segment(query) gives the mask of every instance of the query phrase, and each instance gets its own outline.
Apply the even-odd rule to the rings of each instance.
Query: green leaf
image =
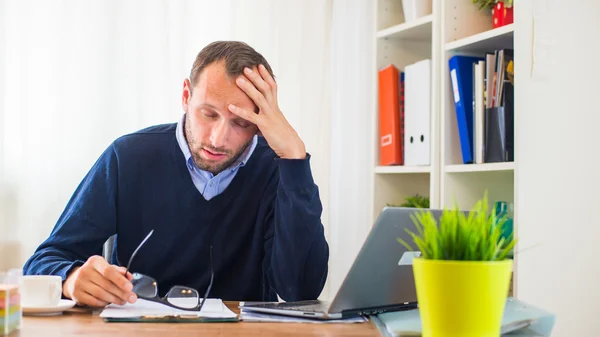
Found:
[[[478,5],[479,10],[491,10],[497,2],[504,2],[505,6],[509,7],[512,6],[512,0],[472,0],[472,4]]]
[[[398,243],[399,242],[410,251],[414,251],[414,249],[404,240],[400,238],[397,238]]]
[[[399,204],[386,204],[389,206],[395,206],[417,208],[429,208],[430,206],[430,201],[429,197],[425,196],[422,196],[418,194],[414,194],[416,195],[406,197],[404,202],[398,205]]]
[[[467,215],[455,204],[452,209],[445,208],[439,218],[439,222],[429,209],[421,209],[410,215],[416,231],[405,229],[424,259],[449,260],[494,261],[510,258],[516,242],[511,234],[509,238],[503,236],[503,228],[509,218],[504,214],[496,214],[496,209],[492,210],[491,214],[488,214],[488,200],[486,191],[483,198],[477,202]],[[407,249],[414,250],[410,243],[398,239]]]

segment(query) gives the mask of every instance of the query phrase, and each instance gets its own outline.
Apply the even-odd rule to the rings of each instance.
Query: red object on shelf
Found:
[[[493,27],[496,28],[513,23],[514,20],[513,15],[514,9],[514,5],[507,9],[504,5],[504,2],[498,2],[493,9]]]
[[[401,104],[400,91],[401,87],[400,76],[401,71],[392,64],[378,72],[379,126],[379,134],[380,138],[379,151],[379,165],[383,166],[394,165],[403,165],[403,143],[401,140],[403,125],[401,125]]]

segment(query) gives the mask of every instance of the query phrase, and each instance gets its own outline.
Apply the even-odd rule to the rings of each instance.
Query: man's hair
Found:
[[[250,46],[243,42],[235,41],[215,41],[203,48],[198,54],[193,64],[190,76],[191,87],[194,88],[198,78],[202,71],[209,65],[215,62],[224,61],[227,74],[229,77],[234,78],[242,74],[245,67],[251,68],[263,64],[274,80],[275,77],[270,66],[264,57]]]

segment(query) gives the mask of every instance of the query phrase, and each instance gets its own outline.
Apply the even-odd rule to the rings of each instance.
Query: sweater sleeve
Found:
[[[266,261],[266,276],[277,294],[285,301],[292,301],[317,299],[323,288],[327,277],[328,270],[329,248],[324,235],[324,229],[321,221],[322,205],[320,200],[318,188],[313,180],[309,162],[310,154],[304,160],[288,159],[276,159],[278,163],[279,179],[270,219],[271,223],[267,225],[265,245]]]
[[[116,232],[116,199],[118,166],[114,146],[112,145],[106,149],[87,174],[76,189],[47,239],[42,242],[25,264],[23,272],[28,275],[60,275],[64,281],[73,268],[83,264],[91,255],[101,255],[103,244],[110,236]]]

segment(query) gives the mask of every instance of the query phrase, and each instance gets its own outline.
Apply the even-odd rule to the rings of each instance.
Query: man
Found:
[[[197,289],[202,296],[210,281],[210,249],[212,245],[214,283],[209,296],[226,300],[273,301],[279,296],[286,301],[318,298],[326,280],[329,251],[320,218],[322,210],[318,189],[313,180],[305,145],[279,109],[277,99],[277,86],[271,69],[264,57],[242,42],[215,42],[205,47],[197,56],[189,79],[184,79],[182,96],[183,118],[176,124],[153,126],[119,138],[106,149],[77,188],[49,237],[37,249],[24,266],[24,274],[54,274],[63,277],[63,296],[83,305],[103,306],[109,303],[134,303],[137,298],[132,289],[132,276],[124,267],[136,248],[152,229],[153,234],[136,254],[129,271],[156,278],[161,297],[174,285],[182,285]],[[112,234],[117,234],[113,256],[122,266],[112,265],[100,256],[103,244]]]

